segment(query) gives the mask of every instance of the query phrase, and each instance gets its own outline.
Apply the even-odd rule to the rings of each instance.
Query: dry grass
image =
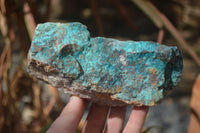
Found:
[[[45,10],[44,16],[39,11],[39,7],[37,2],[33,0],[25,0],[21,1],[13,0],[0,0],[0,28],[3,40],[4,40],[4,47],[1,54],[0,59],[0,132],[12,133],[33,132],[38,132],[52,121],[50,114],[55,104],[59,105],[58,106],[58,112],[63,108],[63,104],[58,94],[57,89],[49,87],[52,97],[45,104],[42,98],[43,90],[43,86],[40,85],[36,79],[28,75],[25,70],[26,58],[34,32],[37,23],[48,21],[50,14],[51,0],[41,0],[39,5],[42,5]],[[149,1],[133,0],[131,1],[143,10],[143,12],[147,14],[150,19],[152,20],[159,29],[158,42],[161,43],[164,37],[164,29],[168,30],[172,35],[185,49],[194,59],[197,64],[200,65],[200,61],[198,56],[196,54],[190,47],[183,38],[178,31],[162,13],[158,11],[156,7],[152,5]],[[111,0],[121,15],[125,23],[129,25],[132,30],[136,30],[137,28],[132,20],[125,7],[122,5],[120,0]],[[104,35],[104,32],[101,18],[97,11],[98,9],[96,2],[92,0],[87,4],[91,6],[98,29],[100,35]],[[13,64],[12,57],[16,55],[14,55],[14,50],[18,42],[20,49],[19,55],[20,61],[18,66],[12,67],[17,64]]]

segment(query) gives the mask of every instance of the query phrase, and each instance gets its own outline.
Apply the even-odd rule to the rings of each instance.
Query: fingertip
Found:
[[[96,104],[97,103],[93,103],[90,110],[86,120],[83,127],[82,132],[83,133],[87,133],[102,132],[104,130],[105,124],[107,117],[108,112],[109,110],[109,106]]]
[[[135,133],[140,133],[144,124],[146,117],[146,116],[148,112],[149,108],[148,106],[137,107],[135,106],[132,110],[132,111],[126,126],[124,130],[124,133],[134,132]]]
[[[121,133],[123,129],[124,125],[125,118],[126,112],[126,108],[128,107],[124,106],[122,107],[111,107],[110,115],[109,116],[106,126],[105,133]]]
[[[68,103],[63,110],[60,115],[53,123],[47,132],[48,133],[55,133],[59,132],[60,133],[65,133],[67,132],[71,133],[75,133],[77,129],[79,123],[83,115],[88,104],[88,101],[85,100],[76,96],[71,96]]]

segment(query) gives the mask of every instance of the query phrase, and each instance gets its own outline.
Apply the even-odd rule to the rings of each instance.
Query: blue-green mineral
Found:
[[[90,37],[90,33],[88,32],[87,27],[77,22],[72,23],[48,23],[40,24],[37,26],[30,50],[28,56],[28,66],[27,68],[28,72],[40,79],[45,81],[55,87],[62,88],[68,93],[82,97],[101,104],[105,104],[113,106],[120,106],[128,104],[132,104],[136,106],[143,106],[141,105],[153,106],[164,98],[172,88],[174,88],[180,80],[183,66],[182,55],[181,51],[177,47],[167,46],[152,42],[144,41],[137,42],[133,41],[120,41],[115,39],[100,37]]]

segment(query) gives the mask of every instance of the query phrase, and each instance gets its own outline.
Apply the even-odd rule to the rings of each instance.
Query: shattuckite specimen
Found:
[[[30,50],[28,54],[28,62],[27,71],[38,78],[43,80],[57,88],[62,88],[67,92],[74,95],[77,95],[83,98],[90,99],[91,101],[112,106],[120,106],[128,104],[132,104],[136,106],[140,106],[144,105],[149,106],[153,106],[164,98],[172,88],[174,88],[180,80],[183,66],[182,55],[181,51],[177,47],[171,46],[167,46],[152,42],[146,41],[120,41],[115,39],[100,37],[91,37],[87,27],[78,22],[70,23],[52,23],[48,22],[37,26]]]

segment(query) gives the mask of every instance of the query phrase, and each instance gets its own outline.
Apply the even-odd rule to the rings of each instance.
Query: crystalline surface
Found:
[[[68,23],[64,24],[58,23],[46,23],[38,25],[36,29],[35,34],[28,56],[28,67],[27,69],[30,73],[38,78],[43,80],[57,88],[63,88],[69,93],[80,96],[80,97],[90,99],[95,102],[115,106],[119,106],[127,104],[132,104],[138,106],[144,105],[153,106],[166,96],[170,90],[176,86],[180,79],[183,66],[182,59],[182,52],[176,47],[171,47],[152,42],[144,41],[137,42],[133,41],[120,41],[115,39],[99,37],[91,38],[86,26],[85,26],[80,23],[76,22],[74,23]]]

